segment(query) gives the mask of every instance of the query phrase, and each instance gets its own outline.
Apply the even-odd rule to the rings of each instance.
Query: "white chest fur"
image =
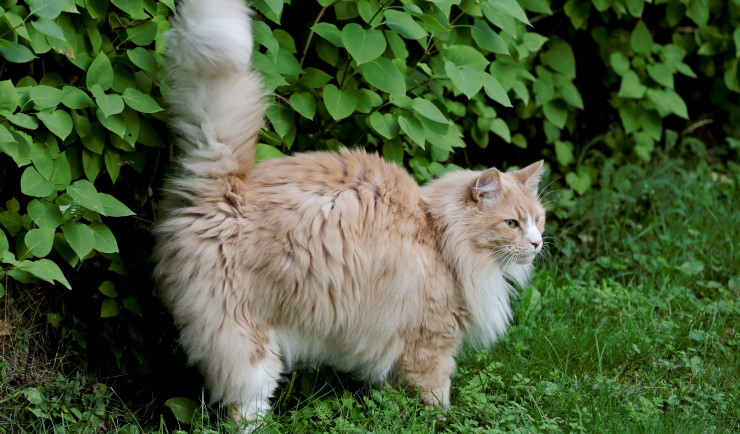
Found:
[[[526,285],[532,268],[530,264],[509,264],[503,268],[481,269],[472,272],[469,276],[465,290],[470,316],[470,323],[466,335],[466,342],[477,348],[489,346],[506,333],[506,329],[512,318],[512,312],[510,304],[510,296],[515,290],[508,281],[512,281],[521,286]]]

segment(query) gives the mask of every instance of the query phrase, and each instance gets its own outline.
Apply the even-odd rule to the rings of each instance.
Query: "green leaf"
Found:
[[[424,127],[420,122],[409,116],[405,116],[403,115],[398,118],[398,123],[402,131],[415,143],[419,146],[423,148],[426,140],[426,135]]]
[[[140,46],[145,46],[151,44],[154,40],[157,34],[158,28],[157,22],[153,21],[149,21],[134,27],[127,28],[126,32],[128,36],[128,40]]]
[[[522,38],[522,44],[530,53],[538,52],[542,47],[548,40],[548,38],[533,32],[526,32]]]
[[[458,67],[469,67],[481,71],[485,70],[491,63],[486,57],[473,47],[464,45],[449,45],[444,52],[444,59],[453,63]]]
[[[48,255],[51,251],[53,244],[55,229],[53,228],[35,228],[37,229],[32,229],[27,232],[24,238],[24,242],[29,251],[35,256],[40,258]]]
[[[25,169],[20,179],[21,191],[26,195],[38,197],[44,197],[49,195],[55,191],[55,185],[51,182],[40,175],[36,168],[31,166]]]
[[[107,117],[102,110],[98,109],[95,112],[97,118],[100,124],[104,126],[108,130],[123,138],[126,132],[126,128],[127,128],[125,120],[121,113],[108,116]],[[94,134],[91,137],[103,139],[103,136],[98,137]],[[104,142],[99,141],[101,145]]]
[[[415,98],[411,104],[411,108],[417,113],[426,118],[442,124],[449,124],[450,122],[447,118],[439,109],[435,104],[430,101],[423,98]]]
[[[420,25],[414,20],[412,16],[406,13],[391,9],[386,9],[384,13],[386,21],[385,23],[389,28],[403,37],[409,39],[416,40],[424,38],[428,35],[421,25]]]
[[[96,20],[105,16],[107,12],[109,5],[109,0],[84,0],[87,12],[90,14],[91,18],[96,19]]]
[[[123,304],[126,309],[135,314],[142,317],[143,313],[140,304],[138,300],[135,296],[130,296],[123,299]]]
[[[650,89],[647,93],[648,99],[665,112],[673,113],[682,118],[689,119],[687,106],[684,100],[674,91],[670,89],[663,90],[661,89]]]
[[[343,41],[342,32],[333,24],[328,23],[324,22],[320,22],[310,28],[314,31],[314,32],[332,44],[337,47],[343,47]]]
[[[518,3],[514,0],[488,0],[487,3],[504,13],[527,25],[531,25],[524,11]]]
[[[122,95],[123,100],[128,106],[137,111],[143,113],[155,113],[163,110],[155,100],[151,97],[134,88],[126,88]]]
[[[306,92],[299,92],[293,93],[290,97],[290,104],[293,109],[304,117],[309,119],[313,119],[315,115],[316,111],[316,101],[310,93]]]
[[[560,129],[564,128],[568,115],[567,111],[563,105],[561,100],[553,100],[544,105],[543,111],[547,120]]]
[[[359,67],[361,74],[369,84],[389,94],[402,95],[406,93],[406,85],[404,76],[396,66],[389,58],[381,57],[372,61],[365,63]]]
[[[653,44],[653,39],[651,34],[644,22],[640,20],[631,34],[630,39],[631,46],[636,53],[645,55],[649,55],[651,52]]]
[[[502,105],[506,107],[512,107],[512,104],[509,98],[507,93],[493,75],[485,73],[481,73],[481,78],[483,83],[483,87],[486,94],[488,96],[495,101]]]
[[[478,46],[483,49],[494,53],[508,55],[510,54],[507,44],[501,36],[488,26],[488,25],[484,20],[476,19],[472,28],[471,29],[471,35]]]
[[[18,104],[18,94],[11,80],[2,80],[0,83],[0,111],[14,112]]]
[[[330,115],[336,120],[342,119],[347,117],[353,113],[357,105],[357,98],[352,94],[341,90],[332,84],[329,84],[323,88],[323,99],[326,107]]]
[[[403,166],[404,149],[402,145],[399,140],[390,140],[383,143],[383,156],[388,160],[396,163],[400,166]]]
[[[676,1],[672,1],[667,3],[666,10],[666,19],[670,27],[674,27],[678,25],[684,17],[686,10],[686,6],[680,2]]]
[[[321,88],[327,84],[332,78],[330,75],[318,69],[314,68],[306,68],[303,72],[301,78],[306,85],[312,88],[316,89]]]
[[[143,4],[143,0],[111,0],[112,3],[117,7],[128,14],[129,16],[133,16],[142,10]]]
[[[281,158],[285,156],[282,152],[273,146],[261,143],[258,143],[255,158],[257,162],[263,161],[276,158]]]
[[[630,70],[630,62],[626,55],[619,51],[614,51],[610,56],[609,60],[610,64],[614,70],[618,75],[623,75]]]
[[[90,89],[95,99],[96,104],[100,109],[105,117],[108,117],[122,112],[124,108],[124,102],[122,97],[117,94],[106,94],[102,87],[96,84],[89,88]]]
[[[573,146],[571,142],[557,140],[554,145],[556,154],[557,162],[562,166],[567,166],[574,161]]]
[[[471,98],[480,91],[483,86],[483,73],[470,67],[465,67],[459,68],[453,63],[449,61],[445,61],[445,71],[455,87],[469,98]]]
[[[118,243],[116,242],[116,238],[108,227],[102,223],[94,222],[90,224],[90,229],[92,229],[95,240],[95,250],[104,253],[118,253]]]
[[[577,173],[573,172],[568,173],[565,178],[567,184],[573,188],[578,194],[583,194],[588,191],[591,186],[592,182],[591,178],[588,172],[582,168],[577,171]]]
[[[63,221],[61,212],[59,210],[54,204],[33,199],[29,203],[27,206],[28,215],[39,228],[49,228],[53,229],[61,225]]]
[[[548,0],[519,0],[520,4],[527,10],[541,14],[552,15],[553,13],[550,7]]]
[[[142,47],[135,47],[135,48],[125,51],[129,59],[136,66],[144,71],[148,72],[153,74],[158,72],[158,68],[156,60],[152,52]]]
[[[53,160],[49,148],[42,144],[36,142],[32,142],[30,147],[31,153],[31,159],[39,174],[46,179],[51,180],[51,176],[53,169]]]
[[[169,398],[165,403],[166,406],[170,408],[173,414],[178,421],[183,423],[190,424],[194,413],[198,405],[193,401],[184,397]]]
[[[294,113],[282,104],[273,104],[268,107],[265,114],[272,127],[273,130],[282,138],[289,134],[295,123],[295,118]]]
[[[625,98],[631,98],[638,99],[643,97],[647,89],[640,81],[640,79],[634,71],[630,70],[623,74],[618,96]]]
[[[40,17],[51,19],[53,19],[60,15],[64,5],[64,0],[26,0],[29,7],[29,13],[34,14]]]
[[[131,210],[124,204],[117,199],[110,195],[105,193],[98,193],[99,200],[103,207],[103,211],[100,213],[106,216],[111,217],[121,217],[128,216],[136,214]]]
[[[86,86],[92,91],[93,86],[96,85],[100,87],[100,89],[104,91],[110,89],[114,79],[114,72],[110,61],[106,54],[101,51],[95,58],[88,69],[86,79]]]
[[[574,28],[584,30],[587,28],[588,20],[590,14],[591,2],[586,2],[575,0],[568,0],[563,7],[565,14],[569,17]]]
[[[100,292],[108,297],[114,298],[118,296],[118,294],[115,288],[115,286],[113,282],[109,280],[107,280],[102,283],[101,284],[98,289]]]
[[[3,40],[3,44],[0,44],[0,55],[10,62],[15,63],[26,63],[36,58],[36,56],[25,46],[12,41]]]
[[[36,277],[50,283],[57,281],[69,289],[71,289],[71,287],[61,270],[55,263],[48,259],[40,259],[27,265],[20,267],[23,271],[27,271]]]
[[[500,137],[507,143],[511,143],[511,133],[507,123],[503,119],[499,118],[496,118],[491,121],[490,127],[491,131],[498,135]]]
[[[561,88],[561,93],[565,101],[570,105],[579,109],[584,109],[583,101],[581,96],[575,85],[571,82],[565,82]]]
[[[542,62],[550,67],[555,71],[559,72],[569,78],[575,78],[576,74],[575,57],[572,49],[568,43],[558,38],[552,38],[549,43],[549,49],[541,55]]]
[[[5,252],[8,252],[9,247],[9,243],[4,231],[0,229],[0,261],[4,255]]]
[[[45,108],[56,107],[61,102],[64,97],[64,92],[54,87],[41,85],[36,86],[32,86],[28,93],[29,99],[35,103],[37,107]]]
[[[117,316],[120,312],[120,309],[115,299],[107,298],[102,301],[100,315],[101,318],[108,318]]]
[[[654,80],[660,84],[668,88],[673,89],[674,87],[673,70],[667,65],[663,63],[658,63],[656,64],[652,64],[647,66],[647,71],[649,76]]]
[[[99,213],[104,214],[104,208],[99,195],[93,184],[86,180],[79,180],[67,187],[68,194],[80,205],[88,209]]]
[[[694,0],[689,2],[688,3],[688,7],[686,11],[686,15],[690,18],[701,28],[705,27],[708,23],[710,12],[710,8],[708,2],[705,0]]]
[[[71,86],[66,86],[61,90],[65,93],[61,102],[69,108],[77,110],[95,106],[95,105],[90,97],[82,90],[78,88]]]
[[[341,35],[344,46],[359,65],[377,58],[384,52],[387,46],[385,38],[381,31],[373,29],[366,30],[356,23],[348,23],[342,30]]]
[[[644,0],[627,0],[627,8],[631,15],[636,18],[640,18],[642,15],[644,7]]]
[[[6,112],[5,118],[10,122],[20,127],[27,129],[34,130],[38,127],[38,123],[36,119],[24,113],[16,113],[9,116]]]
[[[83,224],[70,221],[61,226],[62,232],[67,242],[77,255],[81,259],[85,258],[95,247],[95,238],[91,228]]]
[[[394,116],[390,114],[382,114],[378,112],[374,112],[367,118],[367,122],[372,129],[384,137],[390,140],[395,138],[398,136],[399,128],[398,122]]]
[[[115,183],[120,173],[121,165],[121,157],[119,152],[106,148],[104,152],[104,163],[107,171],[112,182]]]
[[[63,110],[54,110],[53,112],[43,111],[37,113],[37,116],[47,128],[51,132],[62,139],[64,139],[71,133],[73,126],[72,120],[69,114]]]
[[[64,32],[60,26],[55,22],[49,19],[41,18],[40,19],[31,23],[34,28],[45,35],[64,41],[65,41],[65,37]]]

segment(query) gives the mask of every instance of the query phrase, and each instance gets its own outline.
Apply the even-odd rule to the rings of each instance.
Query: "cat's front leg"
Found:
[[[424,403],[447,409],[450,405],[450,394],[451,382],[450,378],[455,369],[454,349],[430,348],[422,348],[415,344],[412,348],[408,348],[397,366],[397,378],[401,384],[418,388],[421,397]]]

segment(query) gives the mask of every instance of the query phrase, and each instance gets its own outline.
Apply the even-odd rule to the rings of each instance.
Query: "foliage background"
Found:
[[[252,60],[275,97],[258,152],[260,160],[306,150],[361,146],[405,167],[422,183],[458,167],[516,167],[545,157],[558,198],[550,231],[560,234],[559,253],[564,264],[595,256],[598,249],[580,239],[579,227],[567,224],[575,216],[589,216],[595,192],[609,192],[609,204],[617,209],[653,161],[668,154],[690,154],[709,163],[736,159],[740,143],[740,71],[740,0],[710,0],[480,0],[328,0],[306,1],[256,0],[251,3],[261,16],[255,24],[256,51]],[[0,0],[0,286],[0,297],[7,291],[17,306],[33,301],[17,321],[6,315],[3,325],[14,334],[22,332],[30,318],[46,323],[44,348],[54,347],[56,364],[51,373],[75,366],[100,373],[101,378],[123,377],[116,385],[128,396],[156,394],[159,382],[153,378],[181,362],[167,315],[152,295],[154,284],[149,278],[150,227],[156,215],[157,191],[173,157],[160,96],[168,91],[161,74],[164,34],[175,0]],[[7,355],[0,367],[9,381],[15,377],[13,359]],[[103,385],[91,387],[90,402],[109,392]],[[145,388],[131,374],[148,375],[153,385]],[[48,408],[33,417],[62,417]],[[45,402],[26,388],[25,399]]]

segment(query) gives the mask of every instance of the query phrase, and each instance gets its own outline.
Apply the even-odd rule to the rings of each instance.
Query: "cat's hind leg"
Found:
[[[229,318],[223,318],[216,328],[211,329],[212,333],[207,333],[208,327],[198,327],[195,323],[183,329],[181,336],[184,346],[189,349],[191,360],[199,364],[202,371],[213,400],[220,400],[222,404],[229,409],[233,419],[238,422],[243,420],[256,422],[262,419],[270,409],[270,400],[276,388],[283,369],[277,346],[267,329],[234,321]],[[259,425],[253,423],[244,427],[243,432],[249,432]]]

